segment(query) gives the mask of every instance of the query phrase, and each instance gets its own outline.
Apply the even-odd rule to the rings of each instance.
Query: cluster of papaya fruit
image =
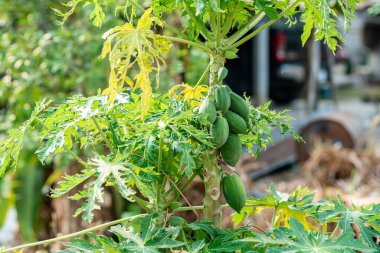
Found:
[[[242,150],[242,146],[239,134],[245,134],[248,130],[247,120],[249,116],[250,112],[249,104],[242,97],[235,93],[227,86],[221,85],[213,89],[210,96],[203,101],[199,108],[199,113],[204,114],[207,116],[208,121],[212,123],[210,131],[214,143],[218,151],[226,164],[233,167],[238,163]],[[246,193],[244,185],[239,176],[235,173],[224,175],[222,182],[222,187],[224,196],[230,207],[239,213],[245,205],[246,201]]]
[[[213,91],[210,96],[203,101],[199,108],[199,113],[207,115],[207,118],[212,124],[210,131],[214,143],[217,149],[220,153],[225,163],[233,167],[236,165],[240,157],[242,149],[242,145],[240,139],[239,134],[245,134],[248,130],[247,120],[250,113],[249,105],[242,97],[235,93],[226,85],[220,85],[213,89]]]

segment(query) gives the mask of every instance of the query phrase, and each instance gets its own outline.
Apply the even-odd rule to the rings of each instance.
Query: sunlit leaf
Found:
[[[160,65],[164,63],[163,56],[169,52],[171,45],[168,40],[154,33],[151,29],[153,23],[162,27],[161,21],[156,18],[151,16],[152,9],[147,9],[139,20],[136,28],[130,23],[115,27],[106,32],[103,36],[105,39],[102,55],[103,58],[109,55],[109,59],[111,66],[111,71],[109,84],[109,88],[105,90],[104,94],[113,94],[110,98],[112,103],[116,93],[120,92],[125,82],[135,89],[141,89],[142,93],[141,107],[143,108],[142,113],[142,118],[147,114],[149,105],[149,100],[152,94],[152,83],[150,73],[157,72],[156,84],[159,85],[159,75]],[[129,76],[129,71],[133,66],[138,68],[137,74],[133,76]]]

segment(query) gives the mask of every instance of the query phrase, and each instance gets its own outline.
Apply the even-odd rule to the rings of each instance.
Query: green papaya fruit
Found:
[[[229,92],[227,86],[223,85],[224,86],[218,86],[215,90],[215,105],[217,110],[220,110],[223,114],[226,113],[230,106],[231,102],[231,100]]]
[[[229,126],[227,121],[224,117],[218,116],[214,123],[211,127],[211,129],[210,131],[213,138],[213,142],[216,146],[216,148],[220,148],[226,142],[229,135]]]
[[[213,102],[209,99],[205,99],[201,104],[199,108],[199,113],[207,115],[207,120],[208,118],[209,122],[214,123],[216,119],[217,115],[216,107],[215,106]]]
[[[222,157],[226,164],[227,164],[233,167],[237,164],[240,158],[242,150],[242,145],[240,139],[240,138],[237,134],[231,133],[230,133],[224,145],[220,148],[220,152]]]
[[[223,177],[222,182],[222,187],[224,196],[229,206],[234,210],[239,213],[242,210],[246,203],[246,191],[243,183],[238,175],[234,173]]]
[[[245,119],[246,119],[249,117],[250,111],[249,105],[242,97],[237,94],[233,92],[230,92],[231,104],[229,110],[230,110],[238,114]]]
[[[227,119],[230,131],[237,134],[245,134],[248,130],[247,124],[246,122],[241,116],[236,113],[232,111],[228,110],[226,114],[223,116]]]

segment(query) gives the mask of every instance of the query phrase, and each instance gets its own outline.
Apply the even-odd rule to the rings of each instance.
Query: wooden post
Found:
[[[254,95],[257,99],[257,103],[261,105],[269,101],[269,71],[269,29],[266,29],[258,35],[254,40],[252,40],[254,50],[253,51],[253,62],[254,62],[252,71],[254,84]]]
[[[306,86],[306,109],[307,113],[311,113],[313,111],[317,109],[318,101],[318,77],[321,67],[321,46],[319,41],[315,41],[315,37],[312,35],[306,44],[307,51],[306,70],[305,80],[306,82],[305,88]]]

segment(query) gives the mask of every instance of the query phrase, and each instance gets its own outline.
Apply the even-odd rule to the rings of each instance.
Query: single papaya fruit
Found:
[[[231,104],[229,110],[230,110],[238,114],[245,119],[246,119],[249,117],[250,111],[249,105],[244,98],[233,92],[230,92]]]
[[[226,114],[223,116],[227,119],[230,131],[237,134],[245,134],[248,130],[247,124],[246,122],[241,116],[236,113],[232,111],[228,110]]]
[[[234,210],[239,213],[242,210],[246,203],[246,191],[243,183],[238,175],[234,173],[223,177],[222,182],[222,187],[224,196],[229,206]]]
[[[218,116],[214,123],[211,127],[211,129],[210,131],[213,138],[213,142],[216,146],[216,148],[220,148],[226,142],[229,135],[229,126],[227,121],[224,117]]]
[[[213,102],[209,99],[205,99],[201,104],[199,108],[199,113],[207,115],[207,120],[208,118],[209,122],[214,123],[216,119],[217,115],[216,107],[215,106]]]
[[[226,141],[220,150],[221,155],[226,164],[227,164],[233,167],[237,164],[240,158],[242,150],[242,145],[240,139],[240,138],[237,134],[231,133],[230,133]]]
[[[215,103],[216,109],[221,111],[223,114],[227,112],[230,106],[231,102],[231,100],[229,92],[227,86],[223,85],[224,86],[218,86],[215,90]]]

